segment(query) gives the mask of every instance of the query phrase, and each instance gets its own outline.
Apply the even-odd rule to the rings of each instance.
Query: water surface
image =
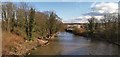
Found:
[[[118,53],[118,46],[107,42],[95,40],[92,40],[89,38],[84,37],[80,36],[73,35],[72,33],[62,32],[60,32],[56,38],[50,41],[50,44],[46,46],[37,48],[36,50],[32,50],[31,53],[31,55],[117,55]]]

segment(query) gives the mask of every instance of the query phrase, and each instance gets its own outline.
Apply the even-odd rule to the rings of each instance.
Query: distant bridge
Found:
[[[63,23],[67,26],[66,31],[73,31],[75,27],[80,29],[84,29],[85,27],[85,23]]]

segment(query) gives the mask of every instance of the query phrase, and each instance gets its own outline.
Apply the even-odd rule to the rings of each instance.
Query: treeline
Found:
[[[18,35],[22,36],[26,39],[31,40],[34,38],[39,37],[45,37],[49,35],[49,37],[50,37],[57,32],[61,30],[63,23],[62,25],[61,18],[56,15],[54,11],[50,11],[42,12],[36,11],[35,8],[34,8],[28,4],[26,3],[21,3],[17,4],[10,2],[5,2],[7,3],[2,3],[2,29],[3,31],[7,31],[11,33],[14,33]]]
[[[118,19],[119,21],[118,14],[106,14],[106,16],[105,14],[103,18],[99,20],[94,17],[93,17],[89,19],[88,20],[89,23],[88,24],[87,31],[89,35],[90,37],[91,35],[91,37],[96,39],[97,38],[105,40],[118,44],[120,44],[119,40],[120,34],[119,35],[120,29],[120,21],[119,23]]]

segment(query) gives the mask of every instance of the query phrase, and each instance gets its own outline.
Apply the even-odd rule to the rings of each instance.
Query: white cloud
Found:
[[[92,17],[88,15],[86,16],[82,15],[84,16],[80,16],[76,18],[67,20],[66,22],[65,20],[62,22],[67,23],[88,23],[88,19],[90,19]],[[95,18],[99,20],[103,18],[103,16],[94,16]]]
[[[75,21],[78,23],[87,23],[88,22],[88,18],[89,19],[93,16],[86,15],[88,16],[81,16],[75,19],[73,19],[75,23]],[[103,16],[95,16],[93,17],[99,20],[103,18]]]
[[[75,23],[73,22],[80,23],[87,23],[88,21],[89,18],[90,20],[91,16],[93,16],[97,19],[99,20],[103,18],[103,14],[104,15],[108,13],[118,13],[118,3],[112,3],[114,2],[108,3],[103,3],[105,2],[98,3],[96,2],[92,4],[91,7],[92,10],[94,10],[87,13],[83,14],[84,15],[73,19],[70,21],[69,22]]]
[[[92,4],[91,7],[92,10],[94,10],[87,13],[83,14],[83,16],[78,17],[77,22],[78,20],[83,23],[89,22],[88,21],[88,19],[92,17],[90,16],[93,16],[97,19],[99,20],[103,18],[103,15],[110,13],[118,13],[118,3],[107,3],[101,2],[103,3],[96,3],[96,2]]]
[[[94,2],[91,6],[91,8],[94,7],[97,2]]]
[[[92,8],[95,12],[104,13],[117,13],[118,11],[118,3],[97,3],[93,6],[92,4]]]
[[[91,11],[87,13],[83,14],[84,15],[96,16],[100,16],[110,13],[118,13],[118,3],[107,3],[101,2],[103,3],[96,3],[96,2],[92,4],[91,7],[92,11]]]

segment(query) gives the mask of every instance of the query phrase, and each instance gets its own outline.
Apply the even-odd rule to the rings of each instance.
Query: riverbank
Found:
[[[114,42],[109,40],[101,39],[103,38],[97,38],[100,40],[108,42],[116,45],[120,46],[120,44],[118,42]]]
[[[2,35],[3,36],[2,39],[2,55],[24,55],[29,54],[29,51],[33,49],[36,49],[36,47],[41,46],[43,46],[47,44],[48,42],[48,40],[37,38],[33,39],[35,40],[29,41],[24,39],[24,37],[16,35],[16,34],[8,32],[3,32]]]
[[[57,34],[58,33],[53,34],[50,38],[46,38],[42,37],[35,38],[32,40],[31,41],[27,40],[23,37],[19,35],[17,35],[13,33],[7,32],[3,32],[2,35],[3,36],[2,39],[2,55],[30,55],[30,51],[33,50],[37,49],[39,47],[45,46],[49,44],[49,40],[54,38]]]
[[[101,40],[104,41],[115,44],[116,45],[120,46],[120,43],[111,41],[110,39],[103,39],[102,37],[98,37],[98,35],[96,38],[96,35],[91,36],[91,35],[88,34],[88,32],[83,31],[85,32],[80,32],[80,30],[76,30],[72,31],[66,31],[72,33],[75,35],[77,35],[90,38],[93,39]]]

